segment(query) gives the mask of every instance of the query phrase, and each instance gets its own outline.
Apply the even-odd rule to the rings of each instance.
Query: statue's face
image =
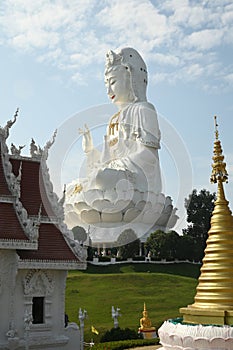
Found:
[[[120,107],[126,104],[130,103],[134,101],[134,99],[132,91],[130,79],[130,75],[128,71],[125,67],[121,66],[117,66],[117,68],[112,70],[108,73],[105,76],[105,82],[107,89],[107,93],[109,97],[110,100],[115,104]]]

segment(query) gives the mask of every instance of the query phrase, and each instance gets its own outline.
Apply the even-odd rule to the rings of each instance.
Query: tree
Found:
[[[161,230],[157,230],[149,236],[145,244],[145,248],[149,251],[151,252],[152,256],[153,256],[158,259],[164,259],[173,260],[177,258],[178,258],[179,246],[180,236],[174,231],[170,231],[166,233],[165,232]]]
[[[192,237],[187,235],[182,235],[184,236],[180,236],[179,240],[179,244],[177,250],[177,259],[180,260],[188,260],[193,261],[194,259],[194,241]]]
[[[84,243],[87,239],[87,234],[84,228],[80,226],[76,226],[72,228],[72,231],[74,235],[74,239],[79,241],[80,242]]]
[[[139,251],[140,241],[135,233],[132,229],[126,229],[120,234],[117,240],[117,244],[120,246],[118,250],[118,255],[124,259],[131,258],[138,254]]]
[[[205,189],[202,189],[198,194],[195,188],[186,200],[185,198],[185,207],[187,210],[187,222],[190,223],[186,229],[183,229],[184,236],[190,236],[193,240],[194,259],[199,261],[203,259],[204,254],[204,250],[206,246],[206,240],[208,236],[208,232],[210,228],[210,220],[214,206],[214,202],[216,199],[216,193],[211,193]]]

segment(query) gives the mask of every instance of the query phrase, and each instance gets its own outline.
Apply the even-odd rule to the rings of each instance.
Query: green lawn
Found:
[[[151,319],[154,326],[159,327],[165,319],[179,316],[179,308],[192,303],[196,291],[197,279],[199,272],[199,266],[188,264],[156,265],[158,264],[126,264],[124,265],[113,265],[106,267],[89,266],[87,271],[83,272],[77,271],[73,271],[69,273],[67,281],[66,298],[66,312],[68,313],[70,321],[74,321],[78,323],[78,311],[80,307],[87,310],[88,314],[88,318],[85,322],[85,340],[89,341],[92,336],[96,342],[106,330],[110,330],[113,326],[113,321],[111,315],[111,309],[112,305],[121,309],[122,316],[119,319],[119,326],[123,328],[127,327],[137,330],[139,324],[139,320],[142,316],[143,304],[145,301]],[[94,325],[96,329],[101,333],[98,337],[90,332],[91,325]]]

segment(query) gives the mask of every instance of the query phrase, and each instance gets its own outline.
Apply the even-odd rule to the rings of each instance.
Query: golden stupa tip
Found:
[[[219,132],[218,131],[217,116],[214,116],[215,130],[215,139],[218,140]]]
[[[226,164],[224,161],[224,157],[222,153],[221,143],[219,139],[219,134],[217,120],[217,116],[214,116],[215,130],[215,135],[214,150],[213,152],[214,154],[212,158],[213,160],[212,169],[212,173],[210,178],[210,182],[212,183],[223,182],[227,182],[228,178],[228,174],[226,170]]]

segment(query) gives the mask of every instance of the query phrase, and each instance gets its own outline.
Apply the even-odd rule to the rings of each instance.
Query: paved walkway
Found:
[[[162,347],[162,345],[149,345],[151,346],[147,346],[141,347],[132,348],[129,350],[154,350],[158,349]]]

